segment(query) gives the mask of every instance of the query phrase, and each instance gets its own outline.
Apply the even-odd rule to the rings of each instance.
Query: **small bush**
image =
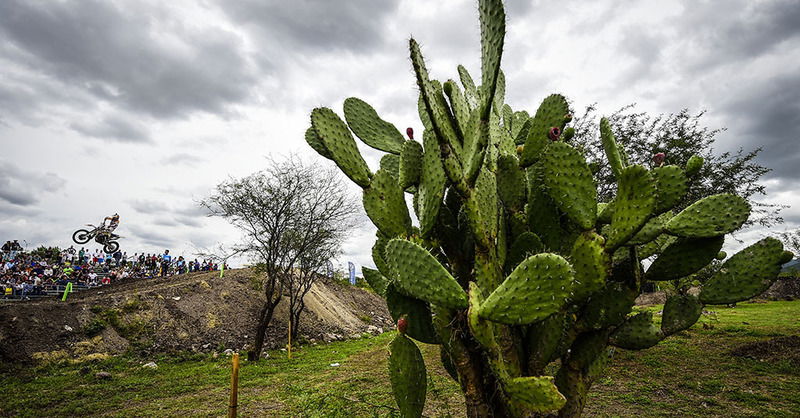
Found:
[[[106,322],[99,318],[94,318],[88,323],[83,327],[83,333],[88,337],[92,337],[102,332],[106,327]]]

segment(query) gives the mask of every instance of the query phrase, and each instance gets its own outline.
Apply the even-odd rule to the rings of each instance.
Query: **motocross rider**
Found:
[[[103,221],[104,225],[106,221],[109,221],[107,226],[105,226],[105,230],[110,234],[112,234],[114,230],[118,227],[120,220],[119,222],[119,217],[118,213],[113,214],[115,215],[105,217]]]

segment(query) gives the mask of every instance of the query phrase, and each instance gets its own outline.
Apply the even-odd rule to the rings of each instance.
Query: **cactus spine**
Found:
[[[350,179],[363,188],[365,210],[379,231],[371,252],[377,269],[364,269],[369,284],[384,298],[401,331],[389,349],[391,382],[400,411],[405,416],[421,416],[425,398],[425,365],[414,340],[441,345],[441,360],[465,393],[468,416],[527,416],[556,411],[563,416],[580,415],[588,389],[609,361],[614,348],[645,349],[697,322],[704,303],[732,303],[754,297],[773,282],[786,255],[779,241],[767,237],[730,258],[702,289],[699,297],[677,294],[667,300],[660,328],[647,313],[629,316],[643,281],[676,280],[693,274],[718,257],[724,235],[740,228],[751,212],[745,200],[733,195],[716,195],[698,201],[676,214],[671,210],[684,199],[688,182],[701,171],[702,159],[693,157],[685,168],[663,164],[663,154],[653,169],[631,164],[604,118],[600,125],[602,144],[619,186],[613,201],[599,203],[591,169],[573,142],[574,129],[566,126],[572,119],[566,99],[557,94],[546,97],[532,117],[503,103],[506,81],[500,67],[505,31],[505,15],[502,0],[480,0],[481,75],[479,87],[463,66],[457,67],[461,86],[451,80],[444,83],[430,79],[419,45],[411,38],[410,55],[420,94],[418,110],[424,127],[420,144],[407,129],[408,140],[364,101],[354,98],[345,100],[345,122],[327,107],[313,110],[305,141],[324,157],[333,160]],[[352,133],[370,147],[387,152],[377,173],[372,173],[357,150]],[[404,193],[412,194],[418,227],[412,225]],[[554,376],[547,376],[545,367],[559,359],[560,365]],[[641,261],[649,256],[655,259],[645,272]]]

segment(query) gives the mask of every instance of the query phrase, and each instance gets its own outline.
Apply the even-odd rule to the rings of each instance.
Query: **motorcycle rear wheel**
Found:
[[[104,252],[108,254],[112,254],[119,250],[119,243],[115,241],[108,241],[104,246]]]
[[[88,243],[91,239],[92,238],[88,230],[82,229],[78,229],[80,230],[75,231],[72,236],[73,241],[78,244],[84,244]]]

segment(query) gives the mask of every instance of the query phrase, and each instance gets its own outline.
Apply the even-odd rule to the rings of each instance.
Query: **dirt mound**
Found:
[[[667,296],[665,292],[661,291],[656,291],[658,292],[644,293],[640,294],[635,300],[635,305],[642,306],[662,304],[666,302]]]
[[[788,336],[784,337],[778,337],[768,340],[744,345],[733,350],[730,354],[734,356],[747,358],[761,361],[776,362],[787,360],[795,367],[800,367],[800,336]]]
[[[795,300],[800,299],[800,277],[781,277],[767,290],[759,297],[771,300]]]
[[[221,351],[228,348],[236,350],[247,349],[252,342],[252,334],[263,297],[258,279],[250,269],[227,270],[224,278],[219,278],[219,273],[198,273],[168,278],[131,281],[69,295],[67,303],[54,299],[2,304],[0,310],[0,361],[26,361],[39,358],[80,357],[99,353],[114,354],[132,349],[142,353],[186,350],[201,351]],[[365,332],[378,333],[391,326],[392,322],[384,301],[372,292],[334,282],[316,283],[305,299],[307,308],[300,325],[300,340],[328,341],[355,337]],[[266,345],[273,348],[286,344],[288,305],[285,297],[278,307],[268,331]]]

